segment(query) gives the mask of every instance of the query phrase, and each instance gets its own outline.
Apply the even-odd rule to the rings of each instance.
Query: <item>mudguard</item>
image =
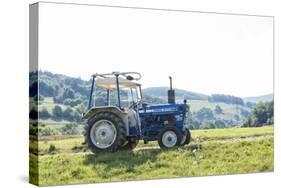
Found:
[[[110,112],[115,114],[120,117],[123,121],[125,125],[127,134],[128,137],[129,135],[129,113],[118,108],[119,107],[113,106],[105,106],[101,107],[93,107],[84,114],[83,115],[82,119],[87,121],[88,120],[95,116],[97,113],[104,112]]]

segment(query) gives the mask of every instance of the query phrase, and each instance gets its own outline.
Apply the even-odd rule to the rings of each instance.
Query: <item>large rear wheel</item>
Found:
[[[124,124],[121,118],[116,115],[117,114],[106,112],[102,112],[97,114],[93,117],[93,118],[89,120],[87,125],[85,127],[84,138],[85,136],[85,142],[88,146],[90,150],[94,153],[108,152],[112,152],[116,151],[123,146],[126,140],[126,129]]]

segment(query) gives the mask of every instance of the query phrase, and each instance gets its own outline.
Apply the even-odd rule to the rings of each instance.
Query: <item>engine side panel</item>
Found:
[[[139,115],[141,119],[141,125],[143,136],[144,139],[148,141],[157,140],[157,136],[161,129],[165,128],[167,126],[175,126],[184,134],[185,134],[184,123],[185,119],[185,115],[189,106],[186,104],[165,104],[161,105],[156,105],[146,106],[142,109],[140,111]]]

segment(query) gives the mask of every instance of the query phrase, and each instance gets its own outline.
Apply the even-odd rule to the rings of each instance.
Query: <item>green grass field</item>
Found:
[[[70,184],[133,180],[137,180],[157,178],[163,178],[228,174],[243,173],[266,172],[273,171],[273,126],[269,126],[258,128],[239,128],[192,131],[192,141],[190,145],[169,150],[165,150],[157,148],[157,142],[151,142],[147,145],[140,143],[134,151],[124,151],[95,155],[91,153],[82,145],[83,137],[69,138],[60,140],[38,141],[30,141],[30,151],[34,151],[38,146],[39,152],[35,155],[30,153],[30,164],[31,168],[30,175],[30,181],[42,185]],[[36,171],[37,159],[39,166],[39,171]],[[55,150],[50,151],[50,146],[55,146]],[[34,175],[38,174],[39,183]]]

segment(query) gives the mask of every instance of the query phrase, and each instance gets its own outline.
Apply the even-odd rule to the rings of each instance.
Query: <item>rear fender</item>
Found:
[[[83,115],[82,119],[87,121],[93,117],[97,114],[103,112],[109,112],[113,113],[122,119],[124,123],[126,128],[127,136],[129,135],[128,114],[128,113],[121,110],[117,107],[113,106],[108,106],[104,107],[94,107],[92,108],[84,114]]]

